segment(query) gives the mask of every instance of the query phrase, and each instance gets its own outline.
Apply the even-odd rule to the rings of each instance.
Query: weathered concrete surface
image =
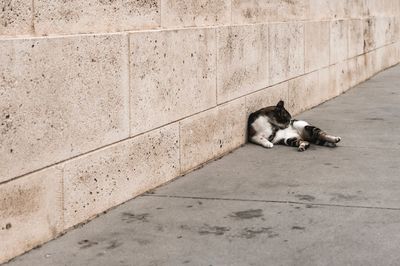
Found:
[[[399,260],[400,230],[398,225],[400,221],[400,183],[398,179],[400,172],[400,143],[397,139],[400,132],[397,126],[400,121],[400,66],[385,72],[341,96],[299,116],[342,136],[343,140],[337,148],[311,147],[309,151],[301,153],[290,147],[279,146],[269,150],[249,144],[218,161],[212,162],[203,168],[130,202],[44,246],[16,259],[7,265],[13,266],[20,265],[395,265]]]
[[[56,34],[72,34],[94,32],[112,32],[154,28],[160,26],[161,20],[161,9],[160,0],[133,1],[115,0],[108,1],[102,0],[98,1],[94,0],[81,1],[77,0],[66,1],[62,0],[35,0],[35,11],[34,20],[36,33],[41,35]]]
[[[230,25],[231,15],[231,0],[192,0],[188,1],[174,0],[161,0],[161,11],[162,27],[190,27],[203,26],[226,25]]]

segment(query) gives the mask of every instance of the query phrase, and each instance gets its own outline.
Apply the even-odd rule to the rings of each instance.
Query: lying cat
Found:
[[[272,106],[261,109],[251,114],[248,120],[248,133],[249,141],[267,148],[272,148],[274,144],[284,144],[289,146],[298,147],[298,151],[304,151],[313,143],[318,145],[335,146],[342,138],[330,135],[318,128],[307,123],[308,122],[292,119],[289,113],[284,107],[284,103],[281,99],[276,106]]]

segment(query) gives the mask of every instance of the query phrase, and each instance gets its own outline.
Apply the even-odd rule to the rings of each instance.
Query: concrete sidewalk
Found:
[[[400,265],[400,66],[382,73],[339,97],[303,114],[299,117],[343,138],[338,148],[313,147],[301,154],[291,147],[278,146],[270,150],[249,144],[227,156],[152,192],[135,199],[117,208],[56,240],[13,260],[8,266],[27,265],[183,265],[369,265]]]

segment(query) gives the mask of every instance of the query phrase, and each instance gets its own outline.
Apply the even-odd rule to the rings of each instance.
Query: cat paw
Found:
[[[274,143],[269,142],[267,142],[263,144],[264,147],[270,149],[271,147],[272,149],[274,145],[272,144]]]
[[[302,146],[299,146],[301,147],[298,147],[298,151],[301,152],[306,151],[306,147]]]
[[[310,143],[306,141],[302,141],[298,148],[298,151],[302,152],[309,148],[310,147]]]

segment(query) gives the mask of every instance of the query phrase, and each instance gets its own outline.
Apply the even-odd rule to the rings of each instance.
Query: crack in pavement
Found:
[[[396,208],[397,207],[385,207],[373,206],[351,205],[334,204],[324,203],[319,203],[303,202],[295,201],[273,200],[249,199],[228,198],[208,197],[186,196],[169,195],[157,194],[151,194],[145,193],[139,197],[148,197],[171,198],[185,199],[202,200],[226,201],[254,202],[270,203],[287,204],[293,204],[313,206],[336,207],[349,208],[368,209],[383,210],[387,210],[400,211],[400,207]]]

